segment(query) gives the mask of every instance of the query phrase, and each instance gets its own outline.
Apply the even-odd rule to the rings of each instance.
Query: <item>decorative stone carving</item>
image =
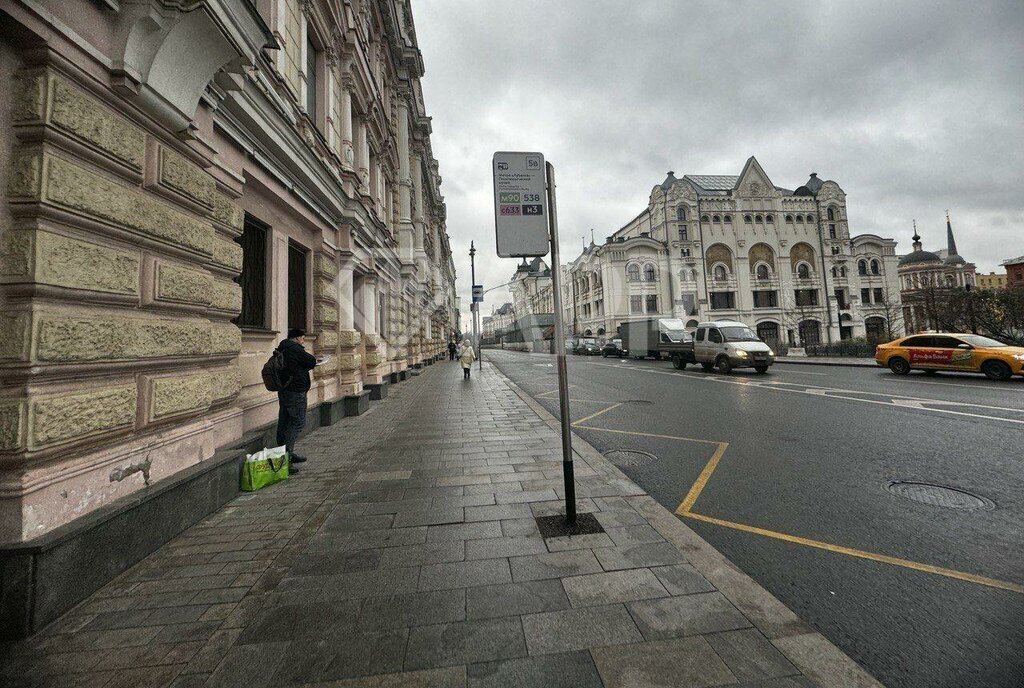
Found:
[[[202,305],[207,305],[211,303],[214,287],[214,279],[210,274],[203,271],[164,261],[158,261],[156,273],[156,288],[155,297],[157,301]]]
[[[208,408],[213,402],[213,378],[208,372],[203,372],[186,375],[151,379],[152,401],[149,420],[154,420],[170,416]]]
[[[43,161],[44,174],[37,177],[35,187],[28,196],[125,227],[156,239],[187,248],[208,256],[212,255],[213,227],[208,223],[202,222],[138,190],[110,180],[94,172],[57,156],[45,154]],[[22,191],[15,182],[16,190]]]
[[[161,145],[159,156],[159,177],[160,183],[184,195],[206,207],[212,208],[217,194],[215,180],[202,169],[175,152]]]
[[[77,440],[119,429],[133,426],[136,418],[137,398],[137,386],[133,383],[81,392],[40,397],[31,400],[31,410],[28,421],[29,429],[29,449],[36,449],[71,440]]]
[[[97,148],[136,171],[141,171],[144,159],[145,141],[144,133],[91,96],[52,72],[46,71],[21,77],[18,90],[19,94],[15,107],[15,121],[42,121],[85,143]]]

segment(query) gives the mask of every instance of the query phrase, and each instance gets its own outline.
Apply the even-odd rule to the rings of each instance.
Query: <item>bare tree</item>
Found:
[[[875,303],[881,310],[881,314],[885,319],[886,333],[888,340],[893,340],[905,333],[904,307],[899,290],[888,287],[883,292],[883,298]]]

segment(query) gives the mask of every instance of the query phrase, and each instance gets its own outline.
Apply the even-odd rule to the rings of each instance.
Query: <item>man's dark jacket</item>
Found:
[[[282,391],[305,393],[310,389],[310,380],[309,371],[316,366],[316,358],[305,350],[302,345],[292,339],[284,339],[277,349],[283,354],[285,362],[285,376],[291,379]]]

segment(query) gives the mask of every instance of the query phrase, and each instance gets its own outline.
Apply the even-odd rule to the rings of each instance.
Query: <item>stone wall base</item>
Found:
[[[387,398],[389,382],[382,382],[379,384],[369,384],[364,387],[370,391],[370,400],[379,400]]]

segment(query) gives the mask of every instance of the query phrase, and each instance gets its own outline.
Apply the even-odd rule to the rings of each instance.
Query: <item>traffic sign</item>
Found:
[[[483,285],[472,285],[472,299],[473,303],[479,303],[484,301],[484,294]]]
[[[543,154],[535,152],[496,152],[493,157],[493,178],[496,226],[497,255],[504,258],[545,256],[549,250],[549,230],[547,213],[545,164]]]

